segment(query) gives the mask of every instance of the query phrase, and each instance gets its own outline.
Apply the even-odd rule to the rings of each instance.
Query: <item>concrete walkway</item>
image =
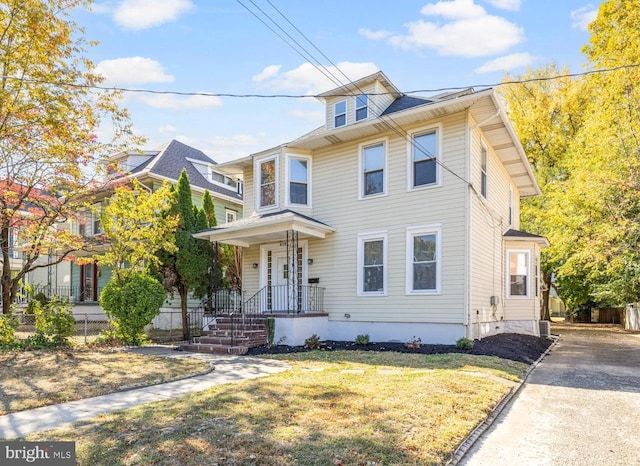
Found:
[[[240,356],[225,356],[178,352],[168,347],[155,346],[132,349],[131,352],[170,357],[197,359],[207,361],[214,365],[215,369],[208,374],[171,382],[64,403],[0,416],[0,439],[9,439],[23,437],[32,433],[48,430],[116,411],[130,408],[141,404],[181,397],[187,394],[204,390],[217,385],[236,382],[266,376],[287,370],[291,367],[284,362]]]
[[[560,341],[531,374],[518,394],[459,463],[468,466],[485,465],[489,466],[514,465],[524,466],[565,465],[595,466],[640,465],[640,335],[608,330],[563,331]]]

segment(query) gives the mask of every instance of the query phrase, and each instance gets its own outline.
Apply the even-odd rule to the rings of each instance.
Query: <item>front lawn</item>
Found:
[[[62,349],[53,351],[13,351],[0,353],[0,415],[32,408],[86,398],[118,391],[127,385],[153,382],[200,372],[209,367],[207,363],[192,360],[140,355],[116,350],[106,350],[102,351],[75,349]]]
[[[292,370],[268,377],[218,387],[179,399],[150,404],[91,420],[64,430],[31,435],[28,440],[69,440],[77,442],[78,465],[140,464],[193,466],[200,465],[411,465],[440,464],[446,461],[461,441],[479,424],[526,370],[526,365],[493,357],[460,354],[432,355],[343,351],[280,355],[276,358],[290,362]]]

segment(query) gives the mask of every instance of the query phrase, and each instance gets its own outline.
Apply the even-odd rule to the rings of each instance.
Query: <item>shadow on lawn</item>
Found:
[[[324,384],[306,385],[299,389],[280,382],[276,384],[263,380],[238,387],[232,386],[195,395],[177,403],[145,405],[133,411],[111,415],[99,424],[90,423],[76,432],[82,440],[78,448],[80,465],[104,465],[118,463],[190,466],[206,464],[281,466],[286,465],[325,466],[383,464],[441,464],[446,458],[427,455],[418,443],[406,440],[413,435],[407,425],[359,393],[341,386],[332,390]]]

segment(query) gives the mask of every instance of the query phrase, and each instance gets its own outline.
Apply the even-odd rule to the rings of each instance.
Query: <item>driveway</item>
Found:
[[[469,466],[484,465],[491,466],[510,465],[604,465],[640,465],[640,334],[625,333],[616,328],[579,327],[554,329],[563,336],[556,346],[532,373],[518,394],[462,460],[460,464]]]

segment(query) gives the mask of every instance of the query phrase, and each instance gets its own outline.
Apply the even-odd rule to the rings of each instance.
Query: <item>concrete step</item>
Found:
[[[232,345],[240,345],[250,347],[261,346],[267,344],[267,338],[253,337],[254,338],[246,337],[238,337],[232,338],[229,336],[204,336],[199,339],[201,344],[215,344],[231,346]]]

